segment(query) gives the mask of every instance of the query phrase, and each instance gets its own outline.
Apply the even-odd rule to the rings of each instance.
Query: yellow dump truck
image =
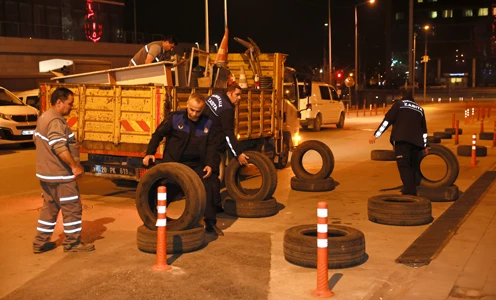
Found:
[[[42,111],[49,107],[51,95],[57,87],[66,87],[74,92],[74,107],[67,119],[68,124],[76,135],[83,153],[88,153],[88,159],[82,163],[87,174],[113,179],[139,180],[147,169],[141,164],[151,135],[169,112],[185,108],[188,96],[194,91],[207,96],[221,90],[213,88],[189,87],[174,86],[172,77],[174,65],[168,62],[161,62],[152,64],[106,70],[53,78],[55,82],[41,84]],[[287,166],[289,151],[297,144],[299,130],[298,107],[298,88],[295,71],[284,66],[287,55],[278,53],[273,54],[261,54],[259,58],[263,76],[272,78],[272,88],[257,89],[250,87],[243,90],[242,99],[236,107],[235,118],[235,127],[238,139],[244,149],[262,152],[272,159],[278,169]],[[238,78],[242,67],[250,86],[254,86],[253,77],[246,54],[228,54],[228,70]],[[157,151],[156,158],[160,162],[163,144]]]

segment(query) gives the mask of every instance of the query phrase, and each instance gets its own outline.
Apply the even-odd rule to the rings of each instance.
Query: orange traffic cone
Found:
[[[228,28],[226,28],[225,31],[225,33],[220,45],[219,49],[217,53],[215,64],[218,66],[225,66],[227,62],[228,44]]]

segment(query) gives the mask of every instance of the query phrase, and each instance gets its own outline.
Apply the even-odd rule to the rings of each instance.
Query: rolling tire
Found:
[[[344,112],[341,112],[340,117],[338,123],[336,123],[336,127],[339,129],[342,129],[344,127],[345,117]]]
[[[470,145],[459,145],[457,148],[457,155],[462,156],[469,156],[469,158],[472,154],[472,146]],[[487,156],[487,147],[485,146],[476,146],[476,156],[478,157],[482,157]]]
[[[441,138],[437,136],[427,136],[427,143],[430,144],[434,144],[441,143]]]
[[[299,191],[315,192],[330,191],[335,188],[335,181],[331,177],[324,179],[303,179],[293,176],[291,179],[291,189]]]
[[[203,248],[205,244],[205,229],[201,226],[190,229],[179,231],[171,231],[167,229],[166,240],[166,250],[167,254],[178,253],[185,253],[194,251]],[[155,230],[151,230],[142,224],[137,230],[137,246],[139,250],[149,253],[156,253],[157,231]]]
[[[255,192],[249,192],[242,187],[239,180],[239,174],[242,169],[237,159],[232,158],[227,167],[225,181],[226,188],[230,196],[234,199],[244,201],[260,201],[271,198],[277,186],[277,171],[272,161],[262,153],[253,151],[246,151],[245,153],[249,158],[249,162],[258,168],[262,177],[262,186]]]
[[[293,152],[291,160],[291,166],[294,173],[297,178],[313,180],[318,179],[323,179],[328,178],[331,174],[334,168],[335,162],[333,154],[330,148],[324,143],[320,141],[314,140],[310,140],[304,142],[297,146]],[[322,160],[322,167],[317,173],[313,174],[308,172],[303,165],[303,158],[306,153],[312,150],[316,151],[321,156]]]
[[[374,196],[368,199],[368,219],[373,222],[381,224],[402,226],[421,225],[430,223],[433,219],[432,215],[431,202],[427,199],[422,197],[403,195],[389,195],[384,195]]]
[[[429,188],[419,186],[417,189],[417,194],[419,197],[423,197],[428,199],[432,202],[449,202],[457,200],[459,197],[459,189],[457,185],[452,185],[447,187]]]
[[[453,185],[457,178],[459,173],[459,163],[457,158],[451,150],[444,146],[440,145],[433,145],[429,147],[428,154],[420,159],[420,164],[425,157],[431,155],[436,155],[440,157],[446,164],[447,168],[445,175],[441,179],[437,180],[430,180],[425,177],[420,171],[421,176],[421,180],[420,185],[426,187],[434,188],[441,187],[447,187]]]
[[[229,215],[238,217],[251,218],[260,218],[272,216],[278,213],[279,209],[278,210],[277,202],[275,198],[271,198],[266,200],[260,201],[237,201],[231,198],[227,197],[224,204],[224,212]]]
[[[328,253],[328,269],[344,268],[359,265],[367,260],[367,255],[365,251],[365,238],[362,232],[354,228],[343,226],[328,224],[328,245],[327,249]],[[317,242],[316,244],[317,229],[317,225],[300,225],[286,229],[283,240],[284,255],[286,260],[291,263],[301,266],[315,268],[317,264]]]
[[[321,130],[322,122],[322,118],[320,114],[319,115],[318,114],[314,120],[313,129],[311,130],[315,131],[319,131]]]
[[[482,140],[493,140],[494,136],[494,133],[492,132],[483,132],[479,133],[479,139]]]
[[[433,136],[438,137],[442,139],[452,139],[452,134],[448,132],[435,132],[434,131]]]
[[[380,161],[396,161],[396,155],[394,150],[372,150],[371,153],[371,160]]]
[[[167,219],[167,229],[171,231],[178,231],[192,228],[198,225],[201,218],[203,216],[206,204],[206,193],[202,182],[198,175],[190,168],[184,164],[172,162],[167,162],[155,166],[149,169],[141,178],[136,191],[136,207],[139,215],[145,226],[153,230],[156,228],[157,212],[156,214],[157,199],[157,189],[162,183],[164,179],[170,179],[180,186],[185,195],[185,206],[183,214],[177,219]]]
[[[456,133],[456,128],[445,128],[445,132],[451,133],[453,135],[457,134]],[[458,128],[458,135],[461,135],[463,131],[462,128]]]

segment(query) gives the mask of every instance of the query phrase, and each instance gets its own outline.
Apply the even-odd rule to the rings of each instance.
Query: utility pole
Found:
[[[328,30],[329,50],[329,83],[332,84],[333,80],[332,60],[332,52],[331,25],[331,11],[330,0],[328,0]]]
[[[209,16],[208,5],[208,0],[205,0],[205,36],[206,52],[209,52],[209,21],[208,14]]]

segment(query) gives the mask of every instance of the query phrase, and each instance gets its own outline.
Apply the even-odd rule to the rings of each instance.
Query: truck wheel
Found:
[[[319,179],[324,179],[328,178],[331,174],[334,168],[335,163],[333,154],[330,148],[324,143],[320,141],[314,140],[310,140],[304,142],[297,146],[293,152],[291,162],[291,166],[294,173],[297,178],[304,179],[312,180]],[[313,174],[308,172],[303,165],[303,158],[306,153],[311,150],[315,150],[321,156],[322,160],[322,167],[317,173]]]
[[[430,223],[433,219],[432,215],[431,202],[427,199],[422,197],[403,195],[385,195],[374,196],[368,199],[368,219],[373,222],[382,224],[403,226],[422,225]]]
[[[459,163],[457,158],[451,150],[444,146],[440,145],[431,145],[427,155],[436,155],[440,157],[446,164],[447,168],[446,174],[441,179],[437,180],[430,180],[425,177],[420,170],[421,180],[420,185],[427,187],[433,188],[440,187],[447,187],[453,185],[457,178],[459,173]],[[420,162],[427,156],[425,156],[420,160]]]
[[[272,161],[262,153],[253,151],[246,151],[245,153],[249,158],[249,163],[255,165],[258,169],[262,177],[262,182],[260,188],[255,190],[244,189],[240,181],[240,173],[243,168],[236,159],[232,158],[227,167],[225,181],[226,188],[229,194],[233,199],[245,201],[260,201],[271,198],[277,186],[277,171]]]
[[[320,114],[318,114],[314,120],[313,132],[314,131],[319,131],[321,130],[322,122],[322,118]]]
[[[285,134],[284,140],[283,147],[281,154],[277,155],[278,157],[278,162],[274,164],[277,169],[283,169],[286,167],[287,167],[289,160],[289,155],[290,143],[289,139],[291,138],[290,135],[287,138]]]
[[[224,205],[224,212],[229,215],[234,216],[248,218],[259,218],[271,216],[277,214],[279,210],[275,198],[271,198],[266,200],[260,201],[237,201],[229,197],[226,197]]]
[[[205,229],[201,226],[195,228],[179,231],[170,231],[167,227],[166,242],[166,250],[167,254],[178,253],[185,253],[194,251],[202,248],[205,244]],[[151,230],[142,224],[137,230],[137,246],[139,250],[149,253],[156,253],[157,234],[157,230]]]
[[[335,181],[331,177],[323,179],[311,179],[313,180],[305,179],[301,179],[294,176],[290,180],[291,189],[299,191],[317,192],[326,191],[332,191],[335,187]]]
[[[345,117],[344,113],[342,112],[340,115],[339,121],[336,125],[338,129],[342,129],[344,127]]]
[[[328,268],[333,269],[338,268],[342,268],[359,265],[367,260],[367,255],[365,251],[365,238],[363,233],[357,229],[345,226],[333,225],[328,224],[328,244],[327,248],[328,254]],[[302,266],[315,268],[317,264],[317,245],[316,241],[317,233],[317,225],[300,225],[289,228],[285,232],[283,240],[284,255],[286,260],[294,264]]]
[[[175,182],[182,190],[185,196],[185,204],[184,211],[178,219],[167,219],[167,229],[173,231],[178,231],[188,229],[197,226],[204,213],[206,202],[206,193],[202,182],[198,175],[190,168],[183,164],[172,162],[167,162],[155,166],[148,170],[141,178],[136,191],[136,206],[140,217],[146,227],[153,230],[156,228],[157,214],[156,208],[157,204],[157,189],[166,179]]]

